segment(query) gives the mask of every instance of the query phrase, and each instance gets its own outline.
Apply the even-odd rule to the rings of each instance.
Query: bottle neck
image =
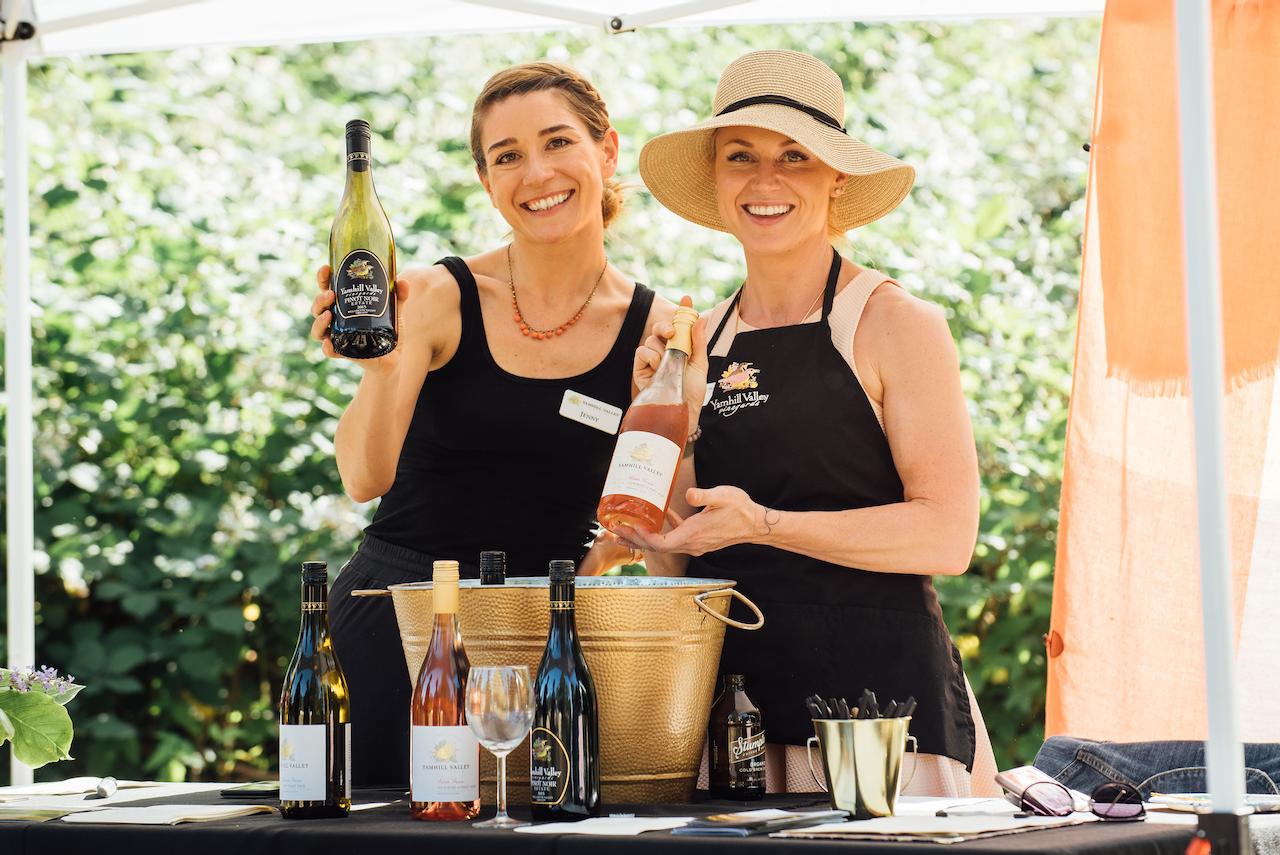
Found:
[[[576,636],[575,601],[576,588],[573,581],[564,582],[552,581],[550,585],[550,629],[552,634],[570,637]]]
[[[305,655],[314,655],[316,650],[328,643],[329,629],[327,609],[328,601],[328,593],[327,584],[322,582],[318,583],[304,581],[302,588],[302,606],[301,627],[299,644]]]
[[[665,351],[661,361],[649,385],[642,393],[649,392],[645,399],[654,399],[654,402],[660,401],[677,403],[683,399],[683,380],[688,354],[669,346]]]

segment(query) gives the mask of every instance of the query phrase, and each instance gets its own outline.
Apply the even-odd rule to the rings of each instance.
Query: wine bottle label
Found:
[[[411,800],[415,802],[463,802],[479,799],[479,770],[480,750],[479,741],[468,726],[435,726],[413,725],[411,740]]]
[[[679,464],[682,448],[667,438],[655,433],[634,430],[624,432],[619,436],[601,496],[626,495],[641,499],[659,508],[665,508],[670,494],[673,479]]]
[[[569,756],[563,745],[556,735],[545,727],[534,727],[531,732],[530,743],[531,760],[530,767],[532,804],[558,805],[563,802],[568,790],[571,768]]]
[[[328,727],[324,725],[295,725],[281,724],[279,736],[280,776],[280,800],[285,801],[324,801],[327,797],[327,779]],[[349,739],[334,740],[344,742],[345,746],[335,746],[342,751],[344,759],[349,758]],[[339,726],[348,732],[342,735],[349,736],[349,723]],[[349,787],[349,775],[344,771],[344,777]]]
[[[339,265],[334,288],[336,296],[334,306],[338,316],[344,319],[360,317],[381,317],[387,313],[390,303],[391,289],[387,272],[380,259],[372,252],[366,249],[357,249],[350,252]]]

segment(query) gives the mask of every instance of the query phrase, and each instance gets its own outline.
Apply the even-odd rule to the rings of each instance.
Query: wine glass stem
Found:
[[[496,758],[497,762],[498,776],[498,805],[497,818],[507,818],[506,782],[505,765],[505,754]]]

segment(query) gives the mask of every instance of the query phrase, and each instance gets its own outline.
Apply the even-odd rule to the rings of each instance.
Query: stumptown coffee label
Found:
[[[758,779],[763,782],[765,771],[765,732],[761,729],[739,725],[730,725],[728,729],[728,748],[730,763],[730,780]]]

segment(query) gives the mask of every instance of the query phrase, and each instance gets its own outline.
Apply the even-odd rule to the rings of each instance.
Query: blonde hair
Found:
[[[509,97],[543,91],[555,90],[559,92],[567,107],[583,122],[595,142],[602,142],[611,127],[606,104],[593,84],[577,70],[563,64],[547,61],[539,61],[512,66],[496,74],[488,80],[473,107],[471,130],[471,154],[481,176],[487,174],[482,139],[483,124],[493,106]],[[606,230],[621,211],[625,200],[625,188],[617,178],[605,179],[601,203],[603,223]]]

